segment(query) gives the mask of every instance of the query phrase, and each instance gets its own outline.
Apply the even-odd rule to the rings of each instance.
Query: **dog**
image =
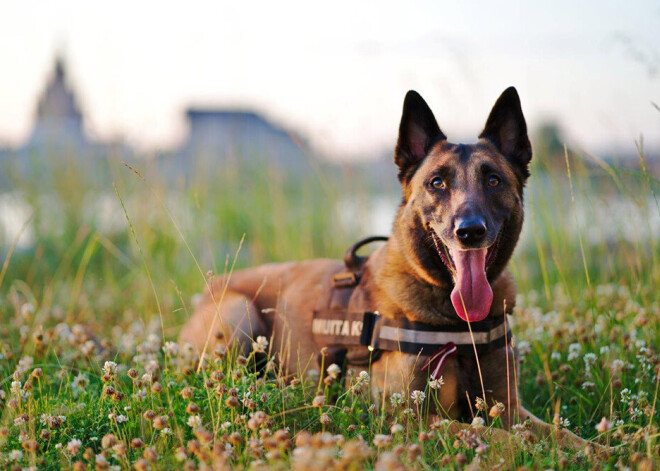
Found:
[[[528,177],[532,150],[517,90],[511,86],[497,99],[476,144],[453,144],[446,139],[426,101],[415,91],[409,91],[405,98],[394,158],[403,194],[388,241],[376,249],[360,267],[359,296],[351,296],[352,308],[363,306],[391,321],[401,320],[449,330],[505,318],[514,309],[515,285],[505,269],[517,243],[523,223],[523,190]],[[271,341],[271,349],[285,372],[302,372],[319,366],[315,360],[320,350],[313,334],[313,317],[321,299],[327,299],[333,277],[346,271],[343,262],[319,258],[309,261],[263,265],[212,279],[200,304],[180,334],[180,342],[188,342],[202,351],[209,351],[219,343],[235,343],[245,355],[251,351],[253,339],[263,335]],[[475,356],[477,350],[448,357],[442,367],[443,386],[438,390],[439,414],[461,422],[469,421],[478,396],[488,404],[503,403],[507,411],[501,415],[504,430],[526,420],[534,434],[543,439],[554,433],[560,445],[576,449],[588,443],[571,432],[541,421],[520,404],[516,382],[517,363],[515,350],[508,341],[495,350]],[[422,356],[400,351],[384,351],[370,366],[372,390],[384,394],[420,390],[424,391],[430,376],[419,367],[433,358],[426,351]]]

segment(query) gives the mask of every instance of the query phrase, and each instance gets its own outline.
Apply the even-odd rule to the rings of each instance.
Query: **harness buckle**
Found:
[[[332,284],[334,288],[348,288],[357,286],[359,283],[359,275],[355,273],[349,272],[344,272],[333,275],[332,280]]]
[[[375,328],[380,316],[378,312],[368,312],[364,312],[362,329],[360,339],[360,345],[368,347],[372,352],[376,346],[377,336],[374,335]]]

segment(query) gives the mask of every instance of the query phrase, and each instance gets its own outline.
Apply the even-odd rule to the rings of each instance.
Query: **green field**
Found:
[[[254,354],[244,359],[232,351],[211,353],[198,372],[199,357],[173,343],[208,275],[259,263],[320,257],[340,258],[348,245],[368,232],[370,209],[378,202],[396,200],[395,167],[385,183],[369,177],[369,165],[345,170],[316,163],[296,179],[269,165],[227,163],[184,182],[163,179],[151,164],[136,162],[134,170],[111,159],[102,163],[101,177],[91,178],[74,163],[27,177],[10,174],[12,201],[19,198],[29,220],[21,243],[0,239],[0,371],[3,381],[0,390],[0,464],[6,468],[145,469],[251,467],[259,469],[439,469],[481,464],[485,468],[652,469],[660,466],[660,416],[658,398],[660,363],[660,181],[646,169],[645,159],[622,166],[570,152],[565,156],[536,155],[527,189],[525,232],[510,267],[519,287],[518,306],[510,320],[523,363],[517,375],[524,404],[537,415],[588,439],[617,447],[609,456],[595,456],[590,448],[575,453],[558,448],[553,441],[533,442],[521,428],[505,444],[447,434],[448,424],[431,416],[435,392],[428,387],[423,401],[413,400],[413,391],[372,403],[367,373],[349,372],[346,385],[311,377],[283,377],[274,361],[267,364],[265,374],[254,373]],[[498,418],[485,424],[496,428]]]

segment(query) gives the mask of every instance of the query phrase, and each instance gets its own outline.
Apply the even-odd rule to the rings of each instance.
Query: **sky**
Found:
[[[461,1],[381,2],[336,0],[332,2],[296,1],[124,1],[103,2],[65,0],[51,1],[0,2],[0,144],[19,145],[29,136],[37,100],[53,68],[54,58],[59,52],[66,61],[69,81],[81,101],[89,133],[99,139],[122,138],[143,151],[173,148],[186,136],[185,108],[194,105],[253,109],[306,137],[315,149],[334,158],[349,159],[382,153],[394,146],[404,94],[411,88],[420,92],[432,108],[444,133],[453,141],[475,141],[497,96],[511,84],[518,89],[530,130],[549,118],[559,121],[569,142],[591,152],[634,149],[634,141],[642,135],[647,147],[660,148],[660,112],[652,103],[660,105],[660,4],[656,1]]]

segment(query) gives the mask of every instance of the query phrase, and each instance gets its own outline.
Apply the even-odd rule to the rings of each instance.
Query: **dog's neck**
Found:
[[[362,288],[370,291],[370,298],[381,314],[390,317],[403,316],[410,320],[437,325],[455,325],[464,323],[455,312],[450,297],[453,286],[442,279],[436,278],[410,257],[410,250],[401,243],[401,239],[395,232],[387,243],[374,252],[369,258],[364,269],[365,274]],[[505,304],[507,313],[511,313],[515,300],[515,287],[510,277],[505,272],[492,282],[494,297],[490,316],[502,316]]]

